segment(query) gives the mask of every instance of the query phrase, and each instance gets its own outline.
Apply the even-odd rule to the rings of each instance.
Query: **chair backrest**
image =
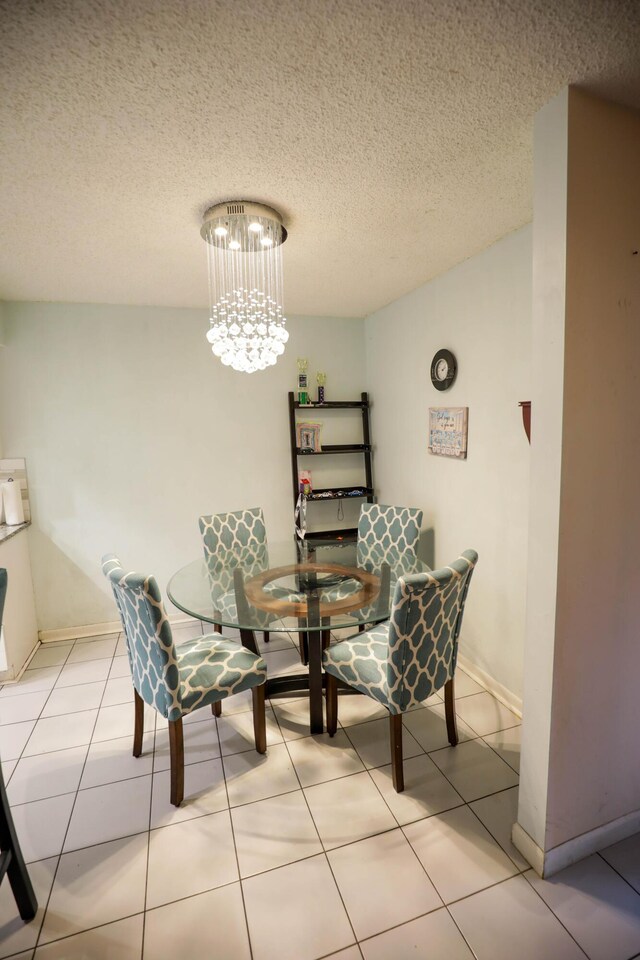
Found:
[[[239,511],[212,515],[204,515],[199,518],[199,526],[203,542],[205,559],[215,558],[227,564],[230,558],[237,557],[239,562],[266,554],[267,540],[262,508],[252,508]]]
[[[239,511],[213,515],[204,515],[199,518],[199,526],[203,544],[205,560],[211,573],[215,575],[218,589],[224,593],[233,589],[233,567],[241,565],[246,575],[264,570],[268,567],[268,553],[266,533],[262,508],[252,508]]]
[[[2,627],[3,613],[7,589],[8,576],[6,568],[0,568],[0,628]]]
[[[109,554],[102,558],[103,573],[110,581],[124,630],[134,686],[141,698],[168,720],[175,720],[182,716],[179,673],[171,627],[166,614],[158,585],[154,577],[124,570],[117,556]]]
[[[397,581],[389,626],[389,647],[387,667],[388,699],[391,705],[400,713],[423,700],[453,677],[456,665],[458,640],[469,583],[478,558],[476,551],[466,550],[452,565],[427,573],[415,574]]]
[[[357,561],[359,566],[366,569],[369,564],[378,565],[387,554],[401,556],[411,552],[415,557],[419,540],[423,514],[419,509],[376,504],[362,504],[360,512],[357,536]]]

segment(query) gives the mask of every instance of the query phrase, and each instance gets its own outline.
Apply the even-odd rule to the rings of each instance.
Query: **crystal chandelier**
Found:
[[[207,241],[209,276],[210,312],[210,328],[207,334],[213,352],[223,363],[238,371],[251,373],[275,364],[289,337],[283,314],[282,244],[288,236],[281,217],[275,210],[258,202],[230,201],[210,207],[204,215],[201,236]]]

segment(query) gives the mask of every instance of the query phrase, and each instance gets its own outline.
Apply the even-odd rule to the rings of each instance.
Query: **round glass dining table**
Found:
[[[293,540],[268,546],[236,546],[226,554],[196,560],[176,572],[168,583],[167,594],[176,607],[193,617],[217,626],[239,629],[242,644],[259,653],[254,633],[280,630],[299,634],[302,662],[308,661],[308,672],[267,679],[267,695],[272,698],[308,695],[310,703],[310,733],[323,732],[323,694],[322,651],[329,644],[331,630],[351,629],[355,634],[362,625],[385,621],[389,616],[398,577],[429,570],[428,566],[409,553],[401,553],[391,543],[371,549],[354,543],[311,545]]]

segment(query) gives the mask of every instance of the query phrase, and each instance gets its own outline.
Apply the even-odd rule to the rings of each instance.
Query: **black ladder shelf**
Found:
[[[369,503],[374,503],[374,493],[372,467],[372,451],[369,414],[370,408],[368,394],[363,392],[359,401],[343,401],[301,404],[296,400],[294,392],[288,392],[293,500],[294,510],[299,496],[299,458],[353,454],[362,454],[365,478],[362,485],[337,486],[314,490],[306,499],[308,503],[318,502],[326,500],[355,499],[362,499]],[[350,444],[325,444],[320,451],[311,451],[301,450],[297,447],[296,428],[296,411],[307,411],[315,413],[326,409],[360,409],[362,417],[362,442]],[[308,533],[305,539],[309,544],[337,541],[354,541],[357,537],[357,527],[316,530]]]

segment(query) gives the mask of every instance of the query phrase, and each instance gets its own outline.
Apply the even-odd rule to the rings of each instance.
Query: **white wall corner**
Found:
[[[526,631],[525,636],[521,780],[518,821],[533,840],[543,850],[545,842],[555,647],[561,475],[564,372],[564,338],[566,303],[567,170],[568,164],[568,88],[564,90],[536,115],[534,129],[534,191],[532,321],[532,423],[530,477],[530,496]]]
[[[457,659],[457,663],[463,670],[468,675],[482,686],[509,709],[522,719],[522,699],[510,691],[502,684],[472,661],[463,655],[459,653]]]
[[[540,876],[544,876],[544,855],[542,850],[522,827],[517,821],[512,827],[511,839],[515,847],[522,855],[525,859]]]

